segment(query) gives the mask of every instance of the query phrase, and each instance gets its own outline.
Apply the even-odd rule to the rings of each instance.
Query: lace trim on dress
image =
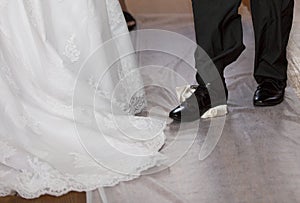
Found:
[[[0,183],[0,196],[6,196],[14,194],[16,192],[24,198],[31,199],[36,198],[42,195],[47,194],[55,196],[60,196],[72,191],[82,192],[87,191],[92,191],[101,187],[112,187],[123,181],[129,181],[138,178],[142,172],[155,166],[161,165],[166,158],[162,155],[154,155],[148,159],[141,165],[131,172],[132,175],[118,174],[114,172],[111,174],[107,173],[107,176],[100,175],[96,173],[87,175],[76,175],[65,173],[63,174],[38,158],[28,156],[25,162],[29,165],[30,169],[25,169],[18,171],[7,170],[3,171],[0,168],[0,178],[7,176],[14,177],[17,181],[17,185],[6,184],[5,186]],[[71,153],[70,156],[73,156],[75,167],[79,168],[83,167],[85,168],[90,167],[94,168],[99,167],[95,162],[90,160],[85,157],[84,158],[76,153]],[[0,157],[5,160],[14,156],[16,149],[3,142],[0,142],[0,150],[9,150],[5,152],[5,157]],[[163,140],[158,147],[161,147],[164,141]]]

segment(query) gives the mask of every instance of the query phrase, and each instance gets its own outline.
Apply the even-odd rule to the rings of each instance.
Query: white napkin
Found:
[[[191,88],[191,85],[185,85],[187,86],[176,87],[176,91],[178,99],[179,99],[180,103],[183,103],[187,98],[191,97],[193,93],[194,93],[196,89],[195,88]]]

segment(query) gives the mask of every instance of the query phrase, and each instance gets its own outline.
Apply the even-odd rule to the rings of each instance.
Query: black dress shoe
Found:
[[[203,86],[198,86],[196,90],[193,95],[180,105],[170,112],[169,117],[173,119],[174,119],[174,121],[184,122],[188,122],[197,120],[201,118],[205,113],[209,111],[212,107],[211,101],[207,87]],[[221,117],[220,112],[222,112],[221,114],[225,115],[224,111],[217,110],[213,113],[220,115]]]
[[[254,105],[255,106],[273,106],[279,104],[284,100],[284,96],[286,84],[285,81],[278,80],[274,79],[266,78],[268,79],[263,79],[262,81],[259,85],[255,93],[253,101]]]

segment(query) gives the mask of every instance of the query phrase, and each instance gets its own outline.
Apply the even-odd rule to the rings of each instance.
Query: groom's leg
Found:
[[[287,76],[287,69],[288,63],[286,55],[287,51],[286,51],[293,19],[294,0],[251,0],[252,13],[255,35],[256,48],[255,63],[254,76],[258,83],[258,87],[254,95],[253,102],[255,106],[273,106],[281,103],[284,99]]]
[[[252,0],[251,3],[252,12],[255,35],[256,50],[255,67],[254,75],[258,83],[265,77],[272,78],[286,82],[287,76],[287,68],[288,62],[286,56],[286,50],[292,25],[293,18],[294,0]]]
[[[207,83],[219,85],[214,82],[221,77],[223,83],[224,81],[223,73],[226,66],[236,60],[241,53],[245,48],[243,44],[242,33],[241,17],[238,13],[238,9],[241,3],[241,0],[192,0],[196,35],[197,44],[198,44],[200,48],[196,50],[195,55],[196,63],[196,67],[201,76],[200,78],[198,73],[197,76],[197,80],[199,84]],[[212,60],[220,75],[219,78],[215,78],[214,73],[209,73],[212,66],[211,65],[207,65],[205,61],[201,60],[202,54],[202,48]]]
[[[198,73],[196,77],[199,85],[194,94],[179,106],[170,112],[170,117],[178,121],[190,121],[195,120],[201,117],[203,118],[219,116],[226,114],[227,90],[223,73],[226,66],[237,59],[237,58],[245,48],[242,41],[242,32],[241,17],[238,13],[238,9],[241,3],[241,0],[192,0],[197,44],[199,45],[195,53],[196,68]]]
[[[196,68],[198,73],[196,77],[199,85],[194,94],[179,106],[170,112],[170,117],[178,121],[191,121],[201,118],[220,116],[226,114],[227,109],[223,106],[227,103],[227,90],[223,73],[226,66],[238,58],[238,57],[245,48],[242,41],[242,32],[241,17],[238,13],[238,9],[241,3],[241,0],[192,0],[196,35],[197,44],[199,45],[195,53]]]

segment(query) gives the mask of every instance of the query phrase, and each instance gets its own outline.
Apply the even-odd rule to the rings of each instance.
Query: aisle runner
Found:
[[[191,148],[184,157],[166,170],[156,174],[144,176],[137,180],[121,184],[114,188],[105,189],[107,201],[111,203],[157,203],[179,203],[212,202],[216,203],[223,202],[237,203],[242,202],[248,203],[283,202],[300,202],[300,103],[292,88],[288,88],[285,102],[279,106],[267,108],[253,108],[252,99],[256,84],[253,78],[254,43],[252,25],[249,14],[243,11],[244,40],[247,48],[238,61],[226,69],[226,76],[229,93],[229,114],[226,119],[226,124],[221,139],[212,154],[203,161],[199,161],[198,157],[200,149],[205,139],[210,124],[210,120],[201,120],[197,139]],[[147,91],[149,102],[149,108],[159,105],[161,109],[158,113],[161,117],[165,117],[171,109],[177,105],[175,87],[180,85],[175,78],[167,75],[162,76],[160,72],[143,73],[145,81],[163,77],[175,88],[171,93],[162,88],[148,87]],[[194,40],[193,24],[190,16],[171,16],[138,16],[141,28],[160,28],[178,32]],[[174,57],[162,57],[162,53],[141,53],[141,65],[162,64],[179,73],[189,81],[193,82],[194,72],[186,72],[185,65],[180,61],[176,61]],[[184,126],[185,135],[176,139],[177,125],[169,124],[166,133],[168,137],[167,145],[175,139],[182,143],[191,142],[188,125]],[[188,53],[190,57],[194,52]]]

